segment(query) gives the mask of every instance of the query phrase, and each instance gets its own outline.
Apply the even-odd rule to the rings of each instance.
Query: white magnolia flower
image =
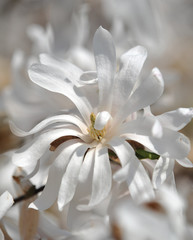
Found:
[[[87,182],[91,173],[92,177],[91,183],[92,187],[88,205],[80,206],[80,209],[90,208],[98,204],[107,197],[111,189],[112,179],[112,172],[108,152],[110,148],[118,157],[122,168],[113,175],[113,179],[119,182],[126,181],[131,195],[139,202],[154,197],[153,189],[149,178],[144,168],[135,155],[135,151],[129,143],[136,141],[142,144],[151,151],[161,155],[168,153],[171,158],[183,159],[187,156],[189,149],[189,141],[183,134],[163,127],[161,137],[156,136],[152,130],[156,119],[150,116],[142,116],[137,112],[155,102],[163,92],[163,80],[161,74],[157,68],[153,69],[149,77],[140,82],[139,75],[147,55],[146,50],[140,46],[133,48],[121,56],[118,73],[117,69],[115,49],[110,33],[101,27],[95,33],[93,44],[97,72],[85,72],[79,77],[78,70],[62,61],[55,60],[47,55],[41,55],[40,60],[41,64],[34,64],[29,71],[29,75],[33,82],[50,91],[61,94],[69,98],[76,106],[78,111],[70,115],[61,115],[48,118],[41,122],[29,132],[24,132],[18,129],[14,129],[18,135],[23,136],[38,133],[32,142],[26,145],[14,154],[13,159],[14,163],[22,167],[34,167],[50,149],[50,168],[46,185],[41,195],[30,207],[45,209],[50,207],[56,199],[60,209],[72,199],[75,193],[78,181]],[[92,94],[88,94],[82,86],[86,81]],[[89,85],[97,81],[98,90],[93,92],[94,87]]]

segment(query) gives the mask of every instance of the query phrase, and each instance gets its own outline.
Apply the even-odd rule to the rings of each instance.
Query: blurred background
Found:
[[[115,43],[118,59],[120,55],[135,45],[144,45],[148,51],[148,57],[140,77],[146,77],[154,66],[159,68],[163,75],[165,83],[165,90],[163,96],[152,107],[153,114],[158,114],[178,108],[193,106],[193,22],[193,0],[170,0],[164,1],[154,0],[51,0],[0,0],[0,7],[0,153],[19,147],[22,143],[22,140],[13,135],[9,128],[8,119],[12,120],[20,127],[28,130],[45,117],[57,111],[57,106],[53,106],[47,96],[29,81],[27,70],[31,63],[38,61],[39,53],[49,53],[57,57],[68,60],[86,70],[91,70],[95,68],[92,52],[92,41],[95,31],[100,25],[110,31]],[[186,195],[192,187],[193,175],[192,169],[183,169],[176,166],[176,180],[179,187]],[[193,141],[193,121],[181,131]],[[193,147],[188,158],[193,162]],[[193,209],[189,214],[189,218],[193,223]],[[193,205],[193,196],[189,195],[189,202]]]

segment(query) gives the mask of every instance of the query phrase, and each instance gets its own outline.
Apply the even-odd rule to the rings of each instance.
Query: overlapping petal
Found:
[[[65,205],[73,198],[76,188],[78,180],[78,178],[81,166],[83,161],[84,155],[87,149],[88,149],[88,145],[84,144],[81,143],[80,146],[77,147],[76,150],[72,156],[66,170],[64,177],[63,177],[59,191],[58,200],[58,206],[61,211]]]
[[[96,64],[98,81],[99,91],[99,104],[98,111],[104,111],[102,110],[110,111],[112,103],[112,90],[115,72],[116,70],[116,56],[114,44],[112,38],[112,37],[109,32],[101,27],[99,27],[94,36],[93,43],[95,59]]]
[[[129,191],[132,197],[135,201],[139,203],[151,200],[154,198],[154,193],[152,184],[149,177],[144,168],[142,164],[140,163],[138,168],[132,181],[129,186]]]
[[[99,145],[99,146],[96,147],[95,152],[95,158],[94,169],[92,187],[92,191],[90,200],[88,205],[79,205],[78,209],[81,210],[87,210],[98,204],[107,197],[111,189],[112,179],[112,173],[110,164],[109,159],[107,148],[103,147]]]
[[[77,86],[79,86],[79,79],[80,77],[83,73],[83,71],[79,68],[73,64],[71,63],[60,59],[60,60],[53,58],[47,54],[41,54],[40,57],[40,62],[44,65],[46,65],[55,68],[57,71],[62,73],[63,78],[67,78],[68,79]]]
[[[127,142],[120,138],[116,137],[115,137],[108,143],[110,146],[110,148],[114,150],[118,157],[121,163],[122,167],[122,168],[115,173],[113,177],[113,179],[119,182],[121,182],[127,180],[127,182],[128,186],[129,186],[134,177],[139,165],[139,160],[135,157],[135,153],[133,149]]]
[[[112,111],[115,112],[121,107],[123,106],[125,102],[129,97],[135,85],[147,56],[147,52],[145,48],[141,46],[138,46],[131,49],[120,57],[120,69],[115,79],[114,91],[113,96],[114,96],[113,101],[113,107]]]
[[[85,156],[84,161],[83,161],[79,176],[79,182],[83,183],[87,183],[86,182],[88,179],[89,174],[93,171],[92,169],[94,161],[95,151],[95,150],[96,149],[93,148],[89,149]]]
[[[31,203],[29,207],[41,210],[44,210],[50,207],[54,202],[57,198],[60,187],[61,181],[67,165],[73,153],[81,144],[78,140],[71,140],[60,145],[56,151],[56,157],[53,164],[51,166],[49,170],[49,172],[47,182],[43,191],[39,198],[32,203]]]
[[[60,72],[55,68],[48,66],[40,64],[34,64],[29,70],[29,75],[32,81],[42,87],[52,92],[54,92],[62,94],[70,99],[75,105],[79,111],[86,123],[89,124],[89,118],[90,114],[92,111],[91,105],[90,104],[79,88],[78,88]]]
[[[149,78],[145,78],[125,103],[116,114],[115,122],[116,124],[123,121],[125,119],[132,113],[144,108],[145,107],[152,104],[153,103],[162,95],[164,87],[164,82],[162,78],[162,76],[160,72],[157,68],[154,68]]]
[[[153,137],[151,133],[152,122],[153,123],[155,119],[156,118],[140,118],[136,120],[126,123],[121,131],[121,136],[136,141],[140,143],[149,149],[153,152],[157,153],[160,155],[167,154],[172,158],[177,159],[181,159],[185,158],[188,154],[190,150],[190,143],[188,138],[181,133],[165,128],[163,128],[163,132],[162,137],[158,138],[159,137]]]
[[[28,136],[29,135],[34,134],[42,130],[52,124],[59,123],[68,123],[73,124],[79,128],[85,135],[87,132],[87,127],[84,122],[80,120],[77,116],[67,115],[56,115],[58,116],[49,117],[42,121],[34,127],[34,128],[27,132],[22,130],[18,128],[17,127],[13,122],[10,122],[10,126],[13,133],[16,135],[20,137]]]
[[[160,157],[155,166],[153,173],[152,180],[154,188],[157,189],[161,186],[164,182],[172,173],[174,168],[175,161],[176,160],[165,157]]]
[[[28,143],[21,148],[13,154],[13,158],[12,159],[14,164],[21,167],[32,166],[36,165],[37,162],[45,152],[49,150],[50,144],[50,143],[59,138],[63,136],[68,136],[68,135],[72,136],[76,136],[81,138],[81,135],[84,139],[84,135],[81,133],[75,128],[73,130],[72,126],[71,128],[65,129],[64,128],[52,130],[41,134],[37,137],[31,142]]]

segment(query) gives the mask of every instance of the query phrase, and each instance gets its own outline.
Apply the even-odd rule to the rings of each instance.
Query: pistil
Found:
[[[102,130],[98,130],[94,128],[96,117],[97,116],[93,113],[91,113],[90,118],[91,124],[89,128],[87,129],[89,133],[92,138],[98,141],[101,141],[105,135],[106,134],[106,130],[105,126]]]

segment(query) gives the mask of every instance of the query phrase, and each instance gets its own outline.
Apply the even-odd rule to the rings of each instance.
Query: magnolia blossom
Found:
[[[56,199],[60,210],[73,199],[78,182],[84,183],[91,182],[90,196],[87,203],[79,205],[79,209],[90,209],[98,204],[107,197],[111,189],[112,181],[112,171],[109,159],[111,151],[117,155],[120,167],[113,175],[113,180],[120,182],[126,181],[131,195],[136,201],[140,202],[154,197],[154,192],[150,179],[143,166],[134,153],[133,143],[138,142],[149,150],[160,155],[167,153],[173,159],[184,159],[189,151],[189,140],[182,134],[163,126],[161,130],[161,134],[156,131],[156,117],[142,115],[140,110],[154,103],[163,94],[163,79],[158,69],[154,68],[148,78],[141,80],[139,75],[147,55],[146,49],[140,46],[134,47],[120,57],[119,69],[117,73],[116,53],[112,38],[109,32],[100,27],[95,34],[93,42],[96,67],[96,72],[84,72],[80,75],[80,69],[72,65],[55,59],[45,54],[40,56],[40,64],[34,64],[29,71],[29,75],[32,81],[42,87],[52,92],[59,93],[70,99],[76,107],[77,111],[45,119],[28,132],[22,131],[13,126],[14,132],[20,136],[36,134],[35,138],[14,154],[13,159],[14,163],[22,167],[34,168],[33,174],[38,173],[38,166],[45,158],[45,154],[50,153],[49,163],[50,167],[46,186],[39,198],[30,205],[32,208],[45,209],[50,207]],[[85,91],[85,84],[90,91]]]

